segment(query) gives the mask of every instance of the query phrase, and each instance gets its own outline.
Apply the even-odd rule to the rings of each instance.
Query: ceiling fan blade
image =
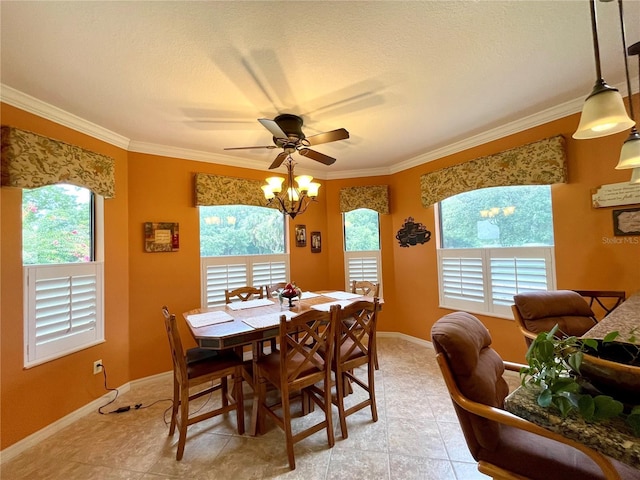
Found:
[[[349,139],[349,133],[346,129],[342,128],[335,130],[306,137],[305,142],[306,143],[311,146],[340,140]]]
[[[224,150],[235,150],[254,149],[273,149],[278,148],[278,147],[274,145],[271,145],[267,146],[259,146],[239,147],[232,147],[224,148]]]
[[[310,158],[326,165],[330,165],[334,163],[336,159],[323,154],[316,151],[304,148],[299,149],[299,153],[304,156]]]
[[[270,119],[264,119],[257,119],[266,129],[270,131],[275,138],[289,139],[287,135],[275,121]]]
[[[270,166],[269,169],[274,169],[279,167],[288,156],[289,154],[285,152],[283,152],[278,155]]]

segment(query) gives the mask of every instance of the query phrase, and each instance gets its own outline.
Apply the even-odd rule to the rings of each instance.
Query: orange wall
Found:
[[[116,163],[117,198],[105,201],[106,222],[106,343],[28,370],[22,369],[22,298],[20,248],[20,190],[0,188],[2,230],[0,238],[2,321],[0,326],[2,371],[0,404],[2,449],[103,395],[102,377],[91,375],[92,361],[102,357],[107,367],[111,387],[170,369],[169,353],[159,308],[165,304],[177,314],[200,305],[198,211],[193,200],[193,174],[200,172],[264,180],[266,172],[125,151],[8,106],[2,104],[2,123],[33,131],[115,157]],[[580,142],[570,139],[579,119],[575,115],[388,176],[322,181],[319,199],[306,213],[289,224],[292,279],[305,289],[340,289],[344,287],[342,223],[338,202],[339,188],[359,185],[390,184],[391,213],[380,217],[385,305],[380,320],[380,330],[401,333],[428,340],[432,323],[449,311],[438,307],[438,295],[434,209],[421,206],[419,177],[427,172],[562,133],[567,140],[569,183],[552,186],[558,288],[619,289],[630,293],[640,289],[640,237],[618,237],[627,243],[613,243],[611,208],[593,209],[590,205],[591,189],[603,184],[627,181],[631,172],[614,170],[624,134]],[[180,251],[173,253],[144,253],[142,224],[158,220],[180,223]],[[492,332],[495,347],[506,359],[522,361],[525,346],[512,321],[479,315]],[[430,243],[401,249],[394,235],[409,216],[422,223],[433,233]],[[295,224],[306,224],[308,239],[311,231],[322,232],[322,253],[312,254],[309,247],[294,247],[292,232]],[[189,338],[184,325],[183,339]]]
[[[264,180],[266,172],[136,153],[129,153],[129,229],[131,241],[129,247],[130,269],[130,347],[131,375],[134,379],[169,370],[171,366],[160,308],[166,304],[172,312],[181,313],[199,306],[200,298],[199,214],[193,197],[194,173],[205,173]],[[293,231],[296,224],[306,225],[308,240],[312,231],[320,231],[326,240],[326,188],[323,181],[317,201],[311,204],[303,215],[289,222],[289,240],[291,279],[305,290],[327,288],[328,264],[328,251],[323,244],[322,253],[311,253],[309,241],[306,247],[295,247]],[[160,221],[179,222],[180,246],[178,253],[145,253],[143,241],[143,223]],[[186,326],[182,324],[183,339],[190,339]],[[342,288],[338,285],[331,288]]]
[[[475,158],[500,152],[521,145],[560,134],[566,139],[569,183],[552,185],[557,289],[573,289],[624,290],[628,295],[640,289],[640,237],[613,237],[612,208],[591,208],[591,190],[601,185],[629,181],[631,171],[615,170],[621,146],[628,133],[592,140],[575,141],[571,138],[580,117],[574,115],[455,154],[396,174],[392,176],[392,209],[393,231],[397,231],[407,217],[411,216],[426,225],[428,230],[435,232],[434,207],[423,208],[420,201],[419,179],[422,174]],[[394,242],[395,286],[396,298],[393,305],[397,330],[412,336],[429,340],[431,327],[436,320],[450,311],[439,307],[436,250],[436,242],[433,236],[431,241],[421,246],[401,248]],[[495,348],[505,359],[522,362],[526,349],[514,321],[478,315],[491,332]],[[614,238],[625,243],[611,243]]]
[[[83,350],[53,361],[27,369],[23,369],[23,302],[21,244],[21,189],[1,187],[1,243],[0,252],[1,274],[1,319],[0,328],[1,356],[0,401],[1,449],[5,448],[89,403],[105,393],[103,375],[93,375],[93,361],[101,358],[107,367],[110,386],[122,385],[130,380],[129,363],[129,324],[128,307],[129,299],[128,248],[129,238],[127,220],[128,195],[126,151],[9,106],[1,104],[2,124],[29,130],[113,157],[116,161],[116,197],[104,201],[105,217],[105,343]]]

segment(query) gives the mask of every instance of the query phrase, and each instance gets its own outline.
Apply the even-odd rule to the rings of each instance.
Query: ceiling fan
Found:
[[[306,137],[302,131],[303,121],[301,117],[291,114],[283,114],[276,116],[274,120],[268,119],[257,119],[273,136],[274,145],[245,147],[237,147],[225,148],[225,150],[260,149],[269,149],[282,148],[283,152],[278,155],[268,169],[273,169],[278,168],[289,155],[296,151],[304,156],[317,161],[326,165],[330,165],[334,163],[336,159],[310,149],[307,147],[340,140],[349,139],[349,133],[346,129],[342,128]]]

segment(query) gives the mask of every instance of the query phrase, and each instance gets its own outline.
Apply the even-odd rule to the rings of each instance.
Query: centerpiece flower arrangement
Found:
[[[289,302],[288,307],[293,307],[292,301],[296,297],[301,298],[302,293],[301,289],[296,286],[295,282],[287,283],[283,289],[279,291],[278,296],[281,306],[283,302],[283,297],[288,299]]]

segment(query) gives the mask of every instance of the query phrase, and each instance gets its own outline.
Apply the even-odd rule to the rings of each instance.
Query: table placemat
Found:
[[[232,316],[227,313],[223,311],[216,311],[212,312],[208,312],[197,314],[188,315],[186,318],[190,325],[195,328],[222,323],[235,320]]]
[[[233,302],[226,305],[226,307],[232,310],[239,310],[246,309],[263,306],[273,305],[272,301],[268,299],[253,299],[255,300],[250,300],[242,302]]]
[[[316,310],[328,312],[330,309],[332,305],[339,305],[343,308],[353,303],[353,300],[340,300],[336,301],[330,302],[314,305],[311,308]]]
[[[298,315],[297,314],[288,310],[252,317],[246,318],[241,321],[254,328],[262,328],[279,325],[280,321],[280,316],[284,314],[288,320]]]
[[[341,291],[335,291],[333,292],[323,293],[322,296],[333,298],[337,300],[345,300],[358,298],[362,296],[362,295],[349,292]]]
[[[316,293],[309,291],[305,291],[301,294],[300,298],[303,299],[315,298],[316,297],[321,296],[321,294]]]

